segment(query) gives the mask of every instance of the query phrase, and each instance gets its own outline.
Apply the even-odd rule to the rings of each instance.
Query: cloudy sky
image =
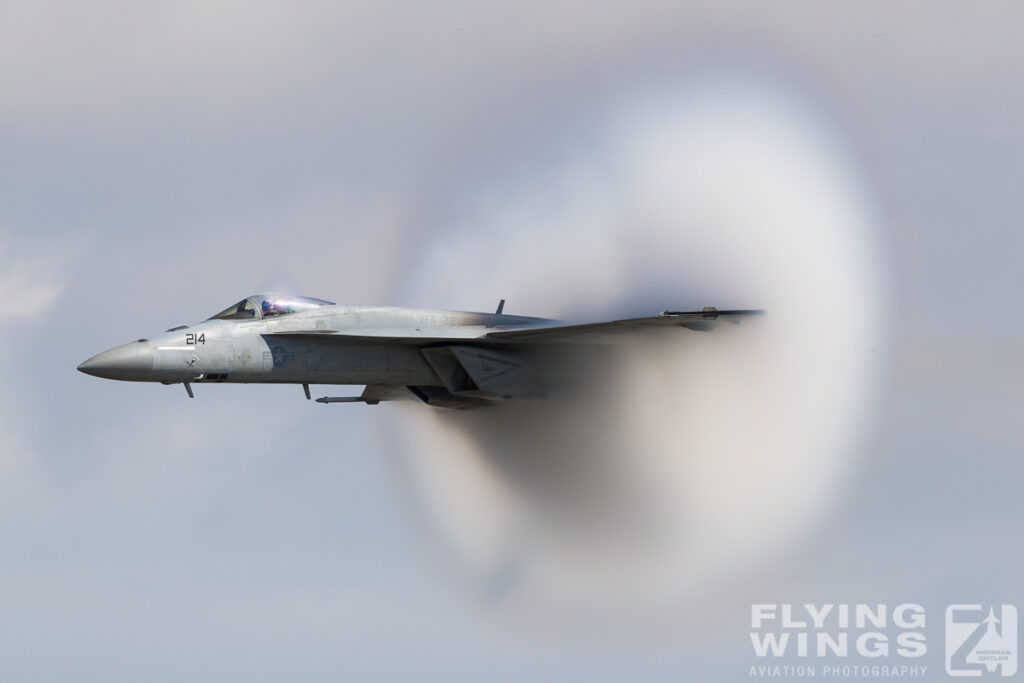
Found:
[[[748,676],[750,602],[918,602],[929,609],[929,669],[941,670],[941,613],[950,602],[1021,602],[1019,522],[1024,514],[1021,275],[1024,162],[1023,9],[1016,3],[860,3],[847,9],[820,3],[402,3],[25,3],[0,1],[0,295],[6,315],[0,342],[0,671],[11,680],[543,680],[737,680]],[[799,478],[817,518],[779,553],[744,559],[755,570],[728,588],[701,583],[704,599],[672,600],[657,615],[589,618],[585,610],[554,616],[478,588],[422,484],[422,467],[400,409],[309,405],[298,387],[197,386],[193,402],[180,387],[118,384],[78,374],[75,365],[102,349],[208,316],[250,292],[283,288],[340,302],[486,310],[508,296],[509,312],[542,315],[622,313],[632,306],[704,305],[707,296],[791,295],[801,302],[832,291],[855,310],[829,317],[845,334],[819,332],[827,349],[840,337],[872,359],[861,364],[836,356],[866,387],[852,391],[845,428],[816,433],[843,462]],[[757,212],[721,213],[731,193],[761,182],[787,201],[752,203]],[[713,191],[679,207],[663,198],[689,195],[681,177]],[[681,215],[694,222],[671,232],[642,228]],[[731,228],[740,217],[767,227],[757,234]],[[730,275],[730,262],[778,283]],[[823,226],[821,233],[788,226],[786,216]],[[773,497],[770,478],[756,495],[765,506]],[[805,471],[811,460],[777,463]]]

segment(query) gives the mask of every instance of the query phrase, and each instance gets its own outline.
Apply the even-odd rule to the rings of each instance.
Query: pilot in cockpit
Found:
[[[264,318],[283,315],[294,312],[292,307],[287,300],[275,299],[264,299],[261,303],[261,309]]]

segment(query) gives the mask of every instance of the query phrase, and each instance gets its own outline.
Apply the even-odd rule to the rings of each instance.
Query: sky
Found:
[[[942,678],[942,613],[950,603],[1021,603],[1022,398],[1021,182],[1024,178],[1024,57],[1018,36],[1024,9],[1013,3],[558,3],[75,3],[0,2],[0,293],[7,315],[0,341],[0,671],[10,680],[552,680],[737,680],[749,678],[751,603],[920,603],[928,610],[928,679]],[[198,385],[191,401],[181,387],[111,383],[75,372],[75,365],[103,349],[211,315],[247,294],[283,288],[333,301],[488,311],[503,297],[511,314],[594,318],[706,304],[764,306],[778,313],[764,356],[777,371],[742,389],[736,370],[692,375],[682,359],[670,367],[692,389],[652,403],[647,384],[631,384],[603,435],[629,434],[663,489],[706,540],[718,529],[733,545],[677,541],[681,554],[639,555],[627,568],[580,570],[556,533],[513,569],[511,588],[489,589],[518,542],[468,464],[495,444],[455,445],[447,419],[407,406],[323,406],[306,402],[299,387]],[[779,423],[773,447],[754,453],[740,431],[725,445],[705,438],[680,468],[659,465],[664,425],[742,424],[742,417]],[[691,358],[722,361],[704,340]]]

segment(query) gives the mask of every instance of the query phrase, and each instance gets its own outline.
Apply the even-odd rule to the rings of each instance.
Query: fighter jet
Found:
[[[585,357],[623,334],[670,328],[706,332],[722,321],[735,322],[762,310],[718,310],[710,306],[698,311],[665,311],[656,316],[579,324],[550,319],[503,314],[504,298],[493,313],[343,305],[311,297],[269,293],[249,296],[198,324],[173,327],[160,334],[112,348],[82,362],[77,369],[89,375],[116,380],[183,384],[189,398],[194,398],[192,383],[284,383],[302,385],[306,399],[311,399],[310,385],[364,385],[360,396],[324,396],[317,399],[320,403],[359,402],[372,405],[391,400],[415,400],[434,407],[463,409],[490,406],[508,399],[545,395],[570,382]]]

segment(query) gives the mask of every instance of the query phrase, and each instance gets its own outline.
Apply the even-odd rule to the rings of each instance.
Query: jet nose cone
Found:
[[[86,374],[104,378],[131,381],[147,381],[152,373],[154,356],[152,346],[148,341],[140,341],[125,344],[103,352],[92,357],[77,366],[78,370]]]

